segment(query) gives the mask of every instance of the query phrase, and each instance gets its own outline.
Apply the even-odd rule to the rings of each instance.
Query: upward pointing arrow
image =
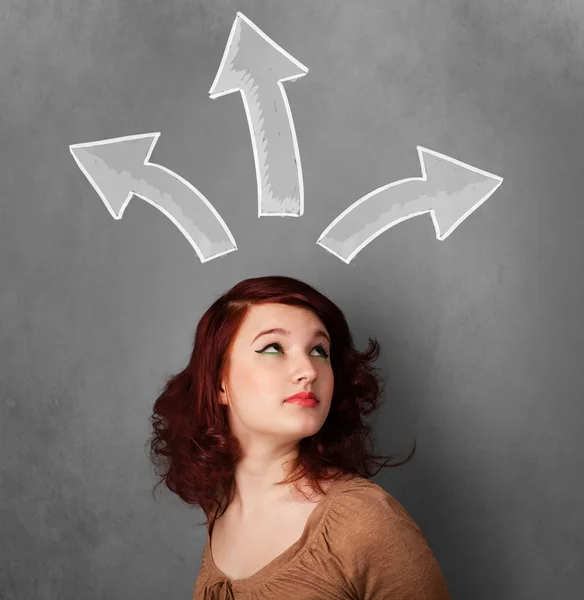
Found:
[[[302,172],[296,135],[291,112],[282,82],[296,79],[306,74],[308,69],[279,46],[239,11],[233,24],[217,74],[209,92],[211,99],[237,91],[241,93],[251,137],[256,173],[258,200],[258,216],[302,216],[304,212],[304,194]]]
[[[101,198],[111,215],[117,220],[121,219],[133,193],[157,208],[171,220],[187,239],[203,263],[237,250],[234,238],[220,215],[204,196],[186,180],[163,166],[148,161],[161,133],[151,133],[110,139],[82,144],[71,145],[70,150],[79,167]]]

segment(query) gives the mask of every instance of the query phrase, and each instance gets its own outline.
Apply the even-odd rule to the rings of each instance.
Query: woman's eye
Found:
[[[277,348],[281,350],[282,348],[280,344],[278,343],[272,343],[267,346],[260,352],[265,353],[266,353],[265,351],[269,348],[273,348],[271,347]],[[320,350],[321,354],[324,358],[328,358],[328,354],[326,350],[322,345],[317,345],[319,346],[315,346],[315,348]]]

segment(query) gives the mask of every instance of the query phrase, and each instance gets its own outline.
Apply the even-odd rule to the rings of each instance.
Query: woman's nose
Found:
[[[296,378],[303,377],[313,380],[317,376],[317,372],[311,359],[311,357],[301,357],[295,359],[293,370]]]

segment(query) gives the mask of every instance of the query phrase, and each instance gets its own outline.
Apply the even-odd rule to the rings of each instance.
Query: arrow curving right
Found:
[[[332,221],[319,237],[317,244],[349,265],[356,254],[382,233],[403,221],[429,212],[434,223],[437,239],[443,241],[473,212],[491,196],[502,183],[502,178],[437,152],[417,146],[423,177],[400,180],[378,188],[355,202]]]

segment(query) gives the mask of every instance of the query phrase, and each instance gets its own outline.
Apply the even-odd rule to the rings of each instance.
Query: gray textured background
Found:
[[[138,0],[3,2],[0,6],[0,346],[0,599],[29,600],[191,598],[205,540],[202,510],[191,510],[168,492],[150,496],[155,479],[144,448],[152,406],[165,377],[186,365],[197,320],[216,297],[243,278],[276,273],[298,277],[318,287],[344,309],[360,349],[375,336],[383,349],[378,365],[387,381],[385,405],[374,418],[376,452],[404,456],[418,438],[417,457],[404,468],[383,470],[374,480],[401,501],[426,534],[456,600],[566,600],[579,598],[584,585],[583,448],[584,324],[582,154],[584,135],[584,4],[561,1],[304,1]],[[238,9],[310,70],[304,78],[285,84],[300,146],[306,195],[303,218],[257,217],[256,181],[248,127],[239,93],[213,100],[207,97]],[[500,189],[443,242],[437,241],[429,214],[401,223],[369,244],[347,265],[315,244],[322,230],[348,205],[379,186],[421,173],[416,148],[420,144],[505,178]],[[202,265],[186,239],[163,214],[134,196],[121,221],[114,221],[68,151],[71,144],[155,131],[162,133],[151,159],[185,177],[207,196],[232,230],[240,250]]]

